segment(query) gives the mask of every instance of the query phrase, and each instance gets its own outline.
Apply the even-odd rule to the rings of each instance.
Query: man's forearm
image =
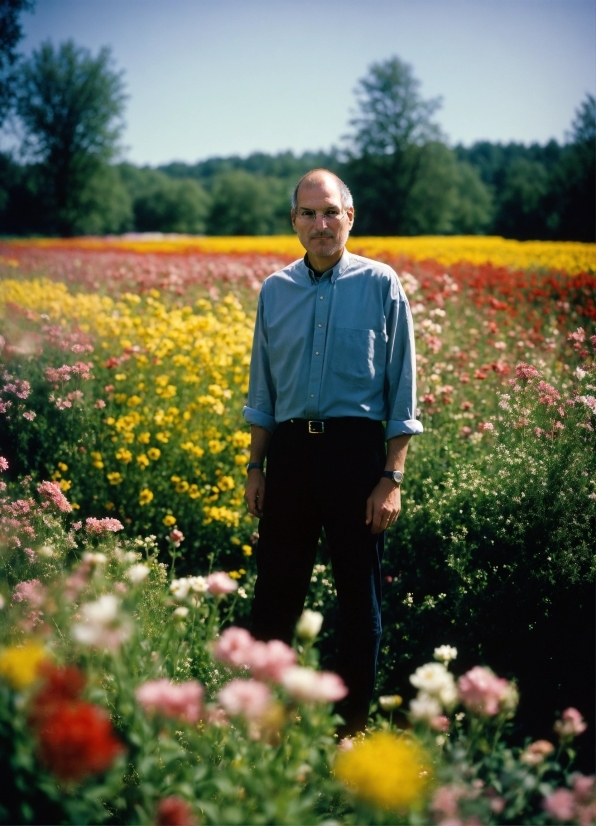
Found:
[[[255,425],[251,425],[251,435],[250,458],[250,462],[264,462],[271,437],[271,432],[265,428]]]
[[[403,434],[390,438],[387,442],[387,456],[385,466],[385,470],[398,470],[404,473],[405,462],[408,448],[408,444],[411,438],[411,434]]]

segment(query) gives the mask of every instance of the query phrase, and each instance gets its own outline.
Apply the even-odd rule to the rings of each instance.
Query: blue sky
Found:
[[[341,144],[354,103],[354,86],[372,63],[396,55],[412,65],[424,97],[443,96],[443,106],[436,116],[451,144],[478,140],[536,142],[563,140],[581,100],[596,87],[596,0],[310,0],[37,0],[34,14],[22,14],[25,36],[21,48],[27,54],[47,38],[57,44],[70,38],[95,53],[103,45],[111,46],[115,66],[123,70],[129,99],[126,110],[125,157],[134,162],[155,165],[173,160],[192,162],[217,155],[322,149]]]

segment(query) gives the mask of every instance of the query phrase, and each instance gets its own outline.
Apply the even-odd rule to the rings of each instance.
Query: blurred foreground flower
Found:
[[[586,731],[587,726],[581,714],[577,709],[570,707],[563,712],[561,719],[556,721],[554,725],[554,730],[559,736],[562,741],[570,740]]]
[[[147,713],[153,712],[161,714],[165,717],[183,720],[189,723],[196,723],[202,717],[202,700],[204,689],[197,681],[190,681],[179,684],[174,684],[164,678],[146,682],[135,690],[137,700]]]
[[[43,646],[35,642],[28,642],[21,646],[14,646],[3,649],[0,653],[0,675],[14,690],[21,690],[32,684],[38,677],[41,663],[49,657]]]
[[[298,701],[313,702],[334,702],[342,699],[347,695],[348,690],[343,681],[337,674],[330,672],[318,672],[313,669],[293,666],[286,669],[282,674],[281,683],[292,698]]]
[[[458,684],[461,700],[470,712],[483,716],[493,716],[504,710],[511,710],[516,707],[518,699],[516,688],[506,680],[495,675],[490,669],[480,666],[476,666],[459,678]]]
[[[157,807],[155,822],[156,826],[194,826],[197,822],[190,806],[187,802],[178,796],[172,795],[160,801]]]
[[[387,809],[403,812],[410,808],[414,808],[422,803],[430,777],[428,759],[424,751],[415,742],[384,732],[377,732],[355,743],[353,749],[339,752],[335,764],[335,773],[338,779],[350,787],[356,796],[371,804]]]
[[[453,660],[457,659],[457,648],[447,645],[443,645],[434,649],[433,655],[435,659],[445,664],[446,665]]]
[[[402,705],[403,701],[402,697],[399,695],[386,695],[379,697],[379,704],[382,710],[387,711],[394,711]]]
[[[82,644],[114,650],[118,648],[122,642],[128,639],[132,632],[132,626],[129,618],[121,614],[119,600],[112,594],[103,594],[98,600],[82,605],[80,611],[82,622],[73,625],[71,631],[73,638]]]

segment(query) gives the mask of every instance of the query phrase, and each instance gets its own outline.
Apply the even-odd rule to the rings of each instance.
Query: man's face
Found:
[[[354,219],[354,207],[344,210],[341,203],[341,197],[337,183],[331,176],[321,176],[315,179],[304,182],[299,188],[297,198],[297,208],[291,212],[292,225],[301,243],[306,250],[312,263],[316,265],[317,260],[327,261],[340,256],[347,241]]]

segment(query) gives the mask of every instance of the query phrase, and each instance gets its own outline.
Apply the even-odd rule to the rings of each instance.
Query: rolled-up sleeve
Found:
[[[392,280],[390,292],[385,308],[387,340],[385,388],[388,410],[385,433],[386,440],[402,434],[416,435],[423,432],[423,426],[416,418],[417,405],[416,394],[416,368],[413,321],[408,301],[396,275]]]
[[[258,304],[253,343],[250,370],[248,400],[242,411],[245,420],[252,425],[257,425],[271,431],[275,429],[275,405],[276,395],[269,364],[267,333],[262,292]]]

